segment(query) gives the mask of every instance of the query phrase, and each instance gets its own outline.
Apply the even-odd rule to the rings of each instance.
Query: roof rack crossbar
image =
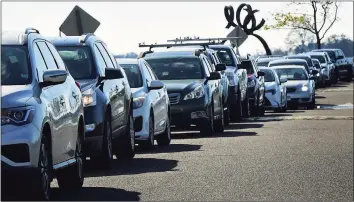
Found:
[[[220,43],[224,44],[227,40],[235,39],[239,39],[243,37],[224,37],[222,38],[187,38],[181,39],[183,38],[178,38],[171,40],[167,40],[167,42],[176,42],[174,43],[180,42],[180,43],[188,41],[206,41]]]
[[[80,43],[85,43],[88,39],[89,37],[94,36],[96,36],[92,33],[85,33],[80,36],[84,37],[85,38],[80,38]]]
[[[210,45],[214,45],[221,44],[221,43],[214,42],[210,42],[208,43],[192,43],[176,44],[149,44],[151,45],[147,44],[143,44],[139,43],[139,47],[149,47],[151,52],[151,48],[164,47],[168,48],[173,47],[190,46],[201,46],[206,47]]]
[[[34,28],[28,27],[27,29],[26,27],[25,34],[35,33],[40,34],[38,30]]]

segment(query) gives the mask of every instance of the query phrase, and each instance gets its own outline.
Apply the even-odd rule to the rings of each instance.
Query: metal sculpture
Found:
[[[262,44],[266,51],[267,55],[271,55],[271,51],[268,45],[264,39],[260,36],[259,35],[254,33],[254,31],[258,30],[265,24],[265,20],[263,19],[262,18],[261,22],[257,25],[256,19],[254,14],[260,10],[252,10],[252,7],[248,4],[242,3],[238,8],[236,12],[236,21],[238,25],[234,22],[235,15],[234,10],[232,6],[225,6],[224,11],[225,17],[228,23],[226,27],[226,28],[230,28],[231,26],[236,28],[237,26],[241,28],[247,35],[251,35],[257,38]],[[241,23],[240,16],[242,9],[248,12],[247,13],[247,14],[243,22],[244,23]],[[248,28],[249,23],[252,23],[250,28]],[[247,7],[244,9],[242,8]]]

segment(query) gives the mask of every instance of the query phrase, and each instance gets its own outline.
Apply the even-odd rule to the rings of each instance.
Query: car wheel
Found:
[[[164,132],[156,137],[157,144],[160,146],[165,146],[169,145],[171,141],[171,136],[170,123],[169,114],[167,117],[166,123],[166,127]]]
[[[223,104],[221,104],[221,118],[217,120],[213,123],[215,123],[215,126],[214,127],[216,132],[223,132],[224,130],[224,115]]]
[[[259,103],[259,101],[260,98],[258,98],[258,104],[259,104],[258,107],[258,116],[264,116],[265,114],[264,99],[265,96],[263,96],[263,100],[262,103]],[[259,106],[260,105],[262,106]]]
[[[140,146],[145,149],[153,149],[154,147],[154,123],[153,116],[154,116],[152,112],[151,111],[149,118],[149,135],[147,140],[144,140],[139,143],[139,147]]]
[[[109,167],[112,162],[113,158],[113,151],[112,136],[111,119],[109,115],[107,115],[104,122],[104,129],[102,145],[102,150],[100,155],[98,156],[92,157],[93,160],[98,162],[100,166],[105,167]]]
[[[250,115],[250,102],[247,94],[246,92],[246,97],[242,105],[242,115],[244,118],[248,118]]]
[[[237,122],[241,120],[242,114],[242,107],[241,96],[241,92],[242,91],[238,90],[237,100],[236,105],[235,103],[232,107],[231,114],[231,121],[235,122],[235,121]]]
[[[285,113],[287,111],[288,105],[287,107],[287,102],[286,100],[285,105],[286,106],[282,107],[281,112]]]
[[[77,138],[75,154],[75,164],[64,169],[60,170],[56,173],[58,184],[60,188],[69,189],[81,188],[83,186],[84,178],[83,165],[84,167],[83,158],[84,158],[83,151],[83,138],[82,134],[79,133]]]
[[[39,174],[38,178],[34,181],[34,183],[31,188],[33,191],[31,196],[36,200],[50,200],[51,192],[51,188],[50,186],[52,177],[51,176],[53,166],[51,165],[50,156],[49,138],[44,134],[43,134],[40,147],[39,162],[38,161]]]
[[[210,119],[201,124],[199,124],[200,134],[203,136],[209,136],[213,134],[214,132],[214,115],[213,102],[211,105],[213,106],[209,107],[210,113],[209,112],[210,116]]]
[[[117,143],[117,147],[114,147],[114,153],[118,159],[123,160],[131,160],[134,158],[135,154],[135,136],[134,123],[132,111],[131,111],[129,115],[128,123],[126,128],[125,130],[125,134],[121,135],[124,137],[118,139],[116,145]]]
[[[230,123],[230,107],[228,102],[227,101],[226,106],[227,106],[225,111],[224,112],[224,125],[228,126]]]
[[[254,117],[258,115],[258,101],[259,103],[258,97],[258,93],[256,93],[256,95],[252,102],[251,101],[250,110],[250,114],[253,118]]]

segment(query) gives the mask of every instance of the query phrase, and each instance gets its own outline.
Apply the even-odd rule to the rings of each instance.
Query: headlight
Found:
[[[252,80],[248,82],[248,87],[255,87],[255,83],[256,84],[254,80]]]
[[[96,104],[96,93],[92,88],[90,89],[89,89],[83,92],[82,94],[83,106],[86,107],[91,106],[95,106]]]
[[[191,92],[186,95],[185,94],[184,100],[195,99],[197,99],[203,97],[204,93],[204,90],[202,86],[199,86],[197,87]]]
[[[35,110],[34,107],[22,107],[20,108],[15,108],[7,109],[3,109],[1,115],[1,125],[24,125],[29,123],[32,122],[33,119],[35,114]]]
[[[265,91],[267,93],[272,93],[273,96],[276,92],[276,89],[270,89]]]
[[[143,106],[145,100],[145,96],[141,97],[138,97],[133,99],[133,109],[137,109]]]
[[[308,87],[309,86],[305,85],[303,86],[302,86],[301,90],[304,91],[308,91]]]

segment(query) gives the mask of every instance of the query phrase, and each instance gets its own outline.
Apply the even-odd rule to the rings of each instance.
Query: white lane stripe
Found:
[[[277,117],[260,117],[244,118],[243,121],[273,121],[290,120],[354,120],[353,117],[354,116],[284,116],[285,117],[281,116]]]
[[[322,105],[315,107],[318,109],[350,109],[354,108],[353,104],[351,103],[345,103],[347,104],[337,105],[332,106],[330,105]]]
[[[354,91],[354,89],[327,89],[325,90],[318,90],[315,92],[334,92],[349,91]]]

